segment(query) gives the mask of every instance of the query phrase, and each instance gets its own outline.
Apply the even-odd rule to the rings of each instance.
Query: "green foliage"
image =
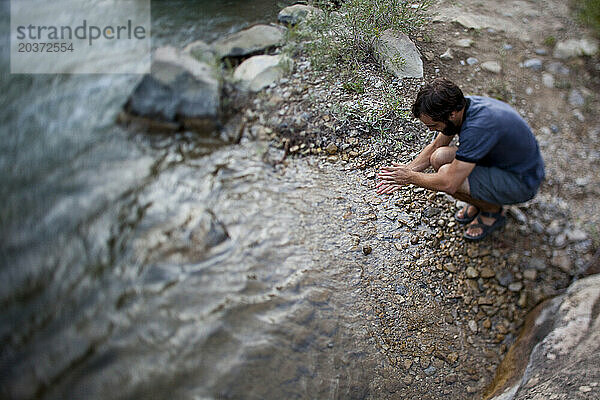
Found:
[[[588,25],[593,29],[594,29],[597,35],[600,36],[600,0],[578,0],[576,6],[578,10],[578,16],[584,23]]]
[[[543,43],[547,46],[552,47],[555,45],[557,40],[556,39],[554,36],[549,36],[545,38]]]
[[[310,42],[307,47],[314,66],[323,69],[334,66],[340,66],[349,65],[373,59],[373,48],[378,39],[385,30],[392,29],[409,34],[413,33],[427,21],[425,12],[434,0],[426,0],[412,3],[405,0],[347,0],[341,6],[339,10],[333,11],[330,6],[330,2],[316,1],[316,5],[325,11],[319,15],[315,15],[309,22]]]

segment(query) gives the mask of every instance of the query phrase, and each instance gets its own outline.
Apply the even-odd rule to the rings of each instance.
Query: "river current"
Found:
[[[129,132],[115,123],[119,110],[141,77],[132,75],[8,75],[8,3],[1,4],[2,64],[0,122],[0,199],[0,397],[8,399],[58,399],[367,398],[378,358],[360,309],[360,274],[364,258],[356,241],[364,225],[348,214],[360,214],[366,189],[363,175],[312,159],[294,160],[276,167],[264,160],[282,157],[265,143],[243,139],[241,144],[227,145],[188,133],[166,136]],[[207,41],[255,22],[274,21],[280,8],[290,2],[229,0],[225,1],[152,1],[153,47],[169,44],[180,47],[199,38]]]

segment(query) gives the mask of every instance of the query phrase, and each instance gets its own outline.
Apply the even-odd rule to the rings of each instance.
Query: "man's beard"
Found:
[[[446,127],[442,131],[444,134],[450,136],[458,134],[460,131],[460,127],[456,125],[451,121],[447,119],[447,120],[443,122],[445,123]]]

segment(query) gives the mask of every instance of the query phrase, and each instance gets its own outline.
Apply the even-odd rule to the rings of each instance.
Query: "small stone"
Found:
[[[365,245],[362,250],[364,255],[369,255],[372,251],[372,247],[369,245]]]
[[[505,51],[509,51],[513,49],[513,46],[509,44],[505,44],[504,43],[503,48]]]
[[[535,269],[528,269],[524,271],[523,272],[523,277],[528,280],[532,281],[536,281],[535,280],[537,276],[537,270]]]
[[[545,87],[550,88],[554,88],[555,84],[555,79],[553,75],[549,73],[545,72],[542,75],[542,82]]]
[[[493,299],[488,297],[480,297],[478,300],[478,304],[481,305],[493,305]]]
[[[427,376],[431,376],[435,374],[436,370],[436,368],[432,365],[430,366],[424,370],[424,372]]]
[[[544,231],[545,230],[543,224],[539,221],[535,220],[531,222],[531,228],[534,232],[538,234],[542,234]]]
[[[450,374],[445,377],[445,382],[448,384],[452,384],[458,381],[458,376],[455,374]]]
[[[328,154],[333,155],[337,153],[338,151],[338,147],[334,143],[330,143],[325,149],[328,153]]]
[[[408,376],[403,377],[403,383],[408,386],[410,386],[411,385],[413,381],[413,377],[410,375],[406,375]]]
[[[521,292],[517,303],[520,308],[525,308],[527,305],[527,293],[525,292]]]
[[[478,331],[478,327],[476,321],[472,320],[469,320],[468,325],[469,329],[474,333],[477,333]]]
[[[544,56],[548,54],[547,50],[543,48],[538,48],[533,51],[538,55],[543,56]]]
[[[416,245],[419,241],[419,237],[415,235],[413,237],[412,235],[410,242],[411,240],[411,244]]]
[[[467,57],[466,63],[469,65],[474,65],[478,63],[479,61],[478,59],[473,57],[469,57],[468,59]]]
[[[508,287],[513,281],[514,279],[513,274],[509,271],[504,270],[497,274],[496,275],[496,280],[497,278],[499,284],[504,287]]]
[[[500,73],[502,69],[500,63],[496,61],[487,61],[481,64],[482,69],[496,74]]]
[[[570,71],[571,70],[562,64],[563,63],[557,62],[551,62],[546,66],[546,70],[551,73],[555,75],[569,75]]]
[[[593,390],[592,389],[590,386],[584,385],[579,387],[579,391],[584,392],[582,393],[587,393]]]
[[[430,359],[425,357],[422,357],[420,360],[420,365],[422,369],[427,369],[430,365]]]
[[[571,272],[572,266],[571,260],[568,254],[564,251],[558,251],[556,252],[555,252],[552,258],[551,262],[553,266],[557,267],[564,272],[569,273]]]
[[[571,105],[576,107],[580,107],[584,105],[585,103],[585,99],[582,94],[579,90],[573,89],[569,94],[568,100]]]
[[[571,230],[570,229],[565,232],[567,236],[567,239],[571,242],[578,242],[583,241],[588,239],[588,236],[586,232],[582,230],[577,229]]]
[[[405,359],[403,362],[404,367],[407,372],[411,367],[412,365],[412,360],[410,359]]]
[[[444,53],[440,55],[440,59],[445,60],[451,60],[454,58],[450,49],[448,48]]]
[[[494,270],[492,268],[488,267],[485,267],[481,270],[480,275],[481,277],[485,279],[493,278],[496,274]]]
[[[467,393],[472,394],[473,394],[477,393],[477,389],[474,387],[468,385],[466,388]]]
[[[512,282],[508,287],[509,290],[513,292],[517,292],[521,291],[523,287],[523,283],[521,282]]]
[[[455,364],[458,360],[459,356],[458,353],[454,352],[450,353],[446,356],[446,358],[447,362],[450,364]]]
[[[543,271],[547,268],[545,260],[540,258],[532,258],[529,263],[529,267],[539,271]]]
[[[466,39],[461,39],[456,41],[455,44],[458,47],[464,48],[468,48],[472,46],[474,43],[474,41],[473,40],[469,38],[464,38]]]
[[[483,321],[482,326],[486,329],[490,329],[492,325],[491,320],[488,318],[487,318]]]
[[[543,64],[542,60],[534,58],[535,59],[529,59],[524,62],[523,62],[522,66],[525,68],[534,69],[532,70],[538,71],[542,69],[543,65]]]
[[[478,276],[479,278],[479,273],[476,269],[472,267],[468,267],[465,272],[468,279],[476,279]]]

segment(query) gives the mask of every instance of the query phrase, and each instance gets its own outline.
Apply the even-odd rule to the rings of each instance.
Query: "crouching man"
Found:
[[[522,203],[533,198],[545,176],[544,165],[537,142],[530,128],[520,115],[506,103],[490,98],[478,96],[464,96],[460,88],[449,80],[438,78],[421,88],[412,109],[412,113],[431,130],[440,132],[433,141],[422,150],[416,158],[409,163],[383,167],[378,175],[377,193],[390,194],[400,189],[403,185],[412,184],[435,191],[443,191],[469,204],[456,213],[455,218],[459,223],[468,224],[464,235],[466,239],[475,241],[483,239],[494,230],[503,226],[506,220],[502,209],[503,205]],[[458,147],[450,145],[453,137],[458,134],[459,140]],[[422,173],[430,165],[436,173]]]

